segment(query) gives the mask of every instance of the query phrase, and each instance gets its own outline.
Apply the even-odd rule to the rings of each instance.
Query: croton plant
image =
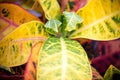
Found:
[[[84,38],[93,40],[104,41],[119,39],[120,37],[120,0],[88,0],[82,1],[80,0],[80,3],[76,3],[77,7],[74,5],[75,6],[71,6],[69,5],[75,4],[74,1],[79,2],[79,0],[44,0],[31,0],[35,3],[31,5],[26,7],[25,4],[23,4],[24,0],[19,1],[22,5],[22,7],[13,3],[0,3],[0,64],[3,68],[8,70],[8,68],[11,73],[14,73],[9,69],[12,67],[19,66],[25,64],[26,64],[24,74],[24,80],[92,80],[92,74],[93,74],[91,69],[90,60],[89,60],[85,50],[77,40],[79,38]],[[26,9],[32,9],[36,11],[41,14],[42,18],[41,19],[35,16],[26,10],[24,9],[28,8]],[[104,79],[106,80],[111,80],[112,76],[108,79],[109,75],[108,71],[105,75]],[[110,66],[110,70],[112,69],[111,68],[115,68],[118,74],[120,71],[114,67]],[[26,1],[26,4],[29,4],[29,1]],[[67,1],[65,5],[61,4]],[[83,6],[82,2],[87,4]],[[80,7],[78,9],[78,5],[81,3]],[[61,5],[68,6],[65,8]],[[75,12],[71,10],[75,8]],[[13,2],[16,0],[12,0]],[[101,76],[100,75],[101,80],[102,80]]]

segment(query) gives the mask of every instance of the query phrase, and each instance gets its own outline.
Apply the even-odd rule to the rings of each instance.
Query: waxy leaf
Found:
[[[0,16],[1,16],[13,22],[18,25],[31,21],[36,20],[40,21],[41,20],[37,17],[33,15],[24,9],[19,6],[15,4],[9,3],[0,3]]]
[[[21,25],[16,29],[8,35],[1,40],[0,43],[0,63],[1,65],[9,67],[16,66],[26,63],[30,54],[30,53],[32,46],[38,42],[45,40],[46,37],[49,36],[44,30],[45,30],[43,26],[43,23],[39,21],[31,21],[33,22],[29,22]]]
[[[38,64],[37,66],[38,62],[38,58],[39,52],[44,41],[40,41],[40,42],[36,44],[32,47],[31,54],[27,63],[27,64],[24,75],[24,80],[36,80],[37,74],[37,68]]]
[[[82,18],[81,18],[74,12],[63,12],[64,17],[63,21],[64,27],[65,25],[65,30],[68,31],[76,30],[77,23],[78,24],[82,22]]]
[[[62,23],[58,20],[56,20],[52,19],[48,21],[45,25],[45,27],[46,27],[48,32],[51,34],[56,35],[58,33],[58,29]]]
[[[8,20],[3,17],[0,16],[0,40],[8,34],[18,27],[18,25],[13,22]]]
[[[92,76],[90,64],[88,60],[87,54],[86,53],[79,43],[75,41],[64,38],[59,38],[51,37],[47,39],[44,44],[41,48],[40,52],[39,53],[38,65],[37,70],[37,80],[91,80],[92,78]]]
[[[107,70],[104,76],[104,80],[120,80],[120,70],[115,67],[116,66],[111,65],[110,66]]]
[[[83,23],[79,26],[79,30],[78,28],[73,34],[71,34],[70,38],[87,38],[95,40],[111,40],[115,39],[120,38],[120,0],[89,0],[85,7],[84,7],[77,11],[77,14],[83,18],[84,19]]]
[[[45,13],[45,15],[48,20],[52,19],[56,19],[59,18],[60,12],[60,7],[57,1],[58,0],[38,0],[38,1],[43,9]]]

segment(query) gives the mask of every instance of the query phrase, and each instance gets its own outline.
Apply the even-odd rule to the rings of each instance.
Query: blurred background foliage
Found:
[[[111,64],[112,65],[116,67],[116,68],[120,69],[120,39],[108,41],[98,41],[86,39],[75,39],[80,42],[86,51],[91,63],[92,68],[93,72],[93,80],[102,80],[102,77],[104,77],[105,73]],[[41,7],[37,2],[36,0],[0,0],[0,2],[8,2],[13,3],[19,5],[34,15],[38,17],[38,18],[44,22],[46,21],[44,14],[44,13]],[[76,11],[80,8],[84,6],[87,2],[87,0],[58,0],[59,3],[61,7],[61,11],[65,11],[63,10],[70,11]],[[9,77],[9,80],[13,80],[14,77],[14,80],[21,80],[22,76],[23,78],[22,74],[24,73],[25,65],[27,64],[25,64],[20,66],[14,67],[11,68],[12,72],[11,74],[9,71],[8,71],[1,69],[0,70],[0,75],[4,75],[4,77],[0,77],[1,80],[6,77],[8,76],[6,75],[11,75],[11,77]],[[110,79],[111,80],[117,80],[119,79],[120,80],[120,79],[118,76],[118,79]],[[116,75],[119,76],[120,76],[120,74]],[[15,75],[19,75],[20,76],[15,76]],[[19,77],[16,79],[15,78],[15,77]],[[7,80],[7,78],[5,79]]]

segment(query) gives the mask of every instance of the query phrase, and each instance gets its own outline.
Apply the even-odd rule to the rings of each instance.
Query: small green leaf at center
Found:
[[[82,21],[83,21],[81,17],[79,16],[74,12],[63,12],[64,19],[62,19],[66,21],[63,21],[64,26],[66,31],[69,31],[76,30],[76,25],[82,23]],[[65,26],[65,24],[66,24],[66,25]]]
[[[46,28],[49,33],[55,35],[58,33],[58,29],[59,27],[62,23],[58,20],[57,20],[52,19],[48,21],[45,25]]]

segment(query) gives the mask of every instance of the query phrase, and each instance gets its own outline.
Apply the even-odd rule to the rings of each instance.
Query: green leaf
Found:
[[[38,0],[39,3],[43,9],[45,13],[45,15],[48,20],[53,19],[58,19],[60,15],[60,7],[57,1],[58,0]]]
[[[49,35],[50,34],[46,33],[42,22],[38,21],[32,21],[21,25],[16,29],[10,33],[10,34],[3,38],[0,42],[0,64],[7,67],[17,66],[22,64],[26,63],[30,54],[30,53],[32,46],[41,41],[44,41]]]
[[[111,65],[110,66],[106,72],[104,76],[104,80],[120,80],[120,70],[115,67],[116,66]]]
[[[51,34],[56,35],[58,33],[58,29],[62,23],[58,20],[52,19],[48,21],[45,25],[45,27],[46,27],[48,32]]]
[[[86,53],[82,47],[79,43],[73,40],[71,40],[64,38],[58,38],[52,37],[47,39],[42,47],[40,52],[39,53],[38,65],[37,70],[37,80],[91,80],[92,78],[92,76],[90,64]]]
[[[82,22],[82,18],[81,18],[74,12],[63,12],[64,19],[63,20],[63,27],[65,27],[65,30],[68,31],[76,30],[76,25]]]
[[[111,40],[115,39],[120,38],[120,0],[89,0],[85,7],[82,8],[77,11],[77,14],[83,18],[84,20],[82,24],[82,26],[73,33],[71,34],[69,38],[86,38],[96,40]]]

